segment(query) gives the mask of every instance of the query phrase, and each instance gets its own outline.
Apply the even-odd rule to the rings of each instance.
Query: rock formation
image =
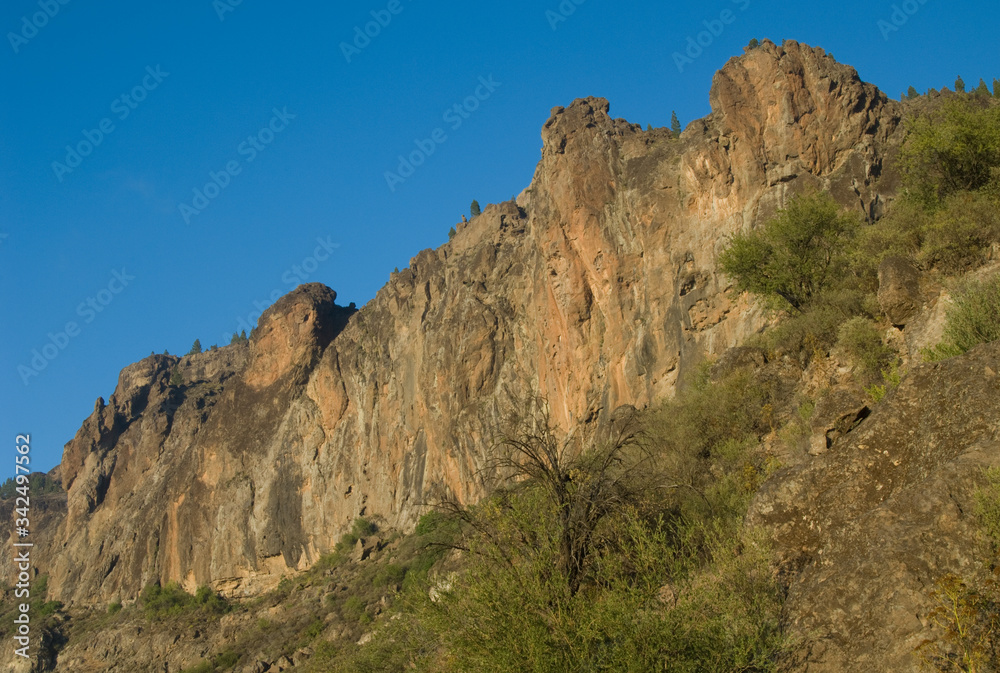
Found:
[[[794,636],[802,640],[804,669],[812,673],[843,671],[889,672],[919,670],[913,651],[924,639],[934,636],[926,619],[936,581],[949,572],[971,577],[982,571],[976,562],[978,545],[973,495],[985,468],[1000,466],[1000,342],[979,347],[962,357],[916,367],[901,384],[861,425],[834,443],[822,456],[777,473],[759,495],[750,520],[772,532],[785,567],[801,568],[791,583],[785,609]]]
[[[722,67],[712,83],[712,113],[674,140],[668,129],[649,130],[609,116],[608,101],[588,97],[554,109],[542,132],[544,147],[532,183],[515,201],[487,207],[440,249],[422,251],[359,311],[338,307],[330,289],[307,284],[282,299],[264,314],[249,343],[182,358],[152,356],[123,370],[111,400],[99,403],[65,450],[62,475],[68,494],[65,518],[49,528],[45,567],[53,597],[74,605],[134,599],[147,582],[176,580],[189,590],[206,583],[229,595],[253,595],[317,561],[360,514],[380,517],[393,526],[410,527],[430,500],[447,493],[469,502],[482,494],[477,477],[493,400],[507,389],[547,395],[555,422],[567,429],[604,420],[621,404],[643,405],[671,394],[680,379],[707,355],[717,355],[764,327],[766,314],[730,289],[715,265],[728,236],[770,217],[791,194],[820,187],[867,217],[877,216],[895,190],[895,177],[883,174],[883,161],[900,144],[900,107],[825,53],[790,41],[781,46],[767,42]],[[175,369],[184,383],[171,385]]]

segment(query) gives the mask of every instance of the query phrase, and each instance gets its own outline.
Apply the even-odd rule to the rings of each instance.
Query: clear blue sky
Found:
[[[98,397],[110,397],[122,367],[155,352],[185,353],[196,337],[207,347],[237,329],[299,280],[324,282],[338,291],[340,303],[364,303],[419,250],[439,245],[474,197],[484,204],[508,199],[527,186],[539,156],[540,130],[552,107],[589,94],[610,99],[613,114],[644,125],[667,126],[674,109],[685,124],[707,113],[711,75],[752,38],[793,39],[824,48],[894,97],[911,84],[922,90],[951,86],[959,73],[971,85],[1000,76],[997,2],[897,2],[899,30],[890,30],[894,2],[876,0],[817,3],[769,0],[694,2],[579,0],[556,0],[459,3],[422,0],[271,3],[249,0],[116,1],[7,0],[0,16],[0,268],[3,324],[0,330],[0,470],[0,480],[13,473],[15,434],[32,433],[34,469],[51,469]],[[438,129],[433,155],[391,191],[384,174]],[[673,58],[707,23],[721,31],[681,73]],[[387,24],[367,44],[345,55],[342,45],[376,18]],[[462,118],[444,112],[477,92],[485,99]],[[212,172],[225,186],[196,201],[193,190],[209,184]],[[730,24],[714,23],[728,9]]]

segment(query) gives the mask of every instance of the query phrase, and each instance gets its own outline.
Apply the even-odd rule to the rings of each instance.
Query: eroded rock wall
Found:
[[[712,85],[712,115],[691,124],[679,139],[610,117],[608,102],[590,97],[554,111],[544,127],[542,157],[530,186],[513,202],[489,206],[442,248],[422,251],[358,312],[336,306],[333,292],[316,285],[300,287],[264,314],[248,345],[178,359],[158,355],[126,368],[108,405],[100,401],[64,454],[63,474],[68,493],[66,519],[50,531],[49,572],[54,596],[66,602],[100,603],[134,598],[148,581],[180,580],[189,590],[206,582],[227,593],[246,596],[273,587],[284,574],[310,566],[361,514],[381,517],[394,526],[412,526],[428,501],[447,492],[469,502],[482,495],[476,472],[482,458],[489,402],[507,389],[548,396],[555,421],[566,430],[602,420],[622,403],[641,406],[672,393],[679,379],[705,356],[718,354],[765,326],[765,316],[746,299],[730,291],[715,264],[726,237],[771,215],[792,193],[823,187],[864,216],[877,212],[896,189],[882,162],[899,142],[899,107],[822,51],[791,42],[779,47],[767,42],[720,69]],[[170,385],[175,368],[183,375],[183,385]]]

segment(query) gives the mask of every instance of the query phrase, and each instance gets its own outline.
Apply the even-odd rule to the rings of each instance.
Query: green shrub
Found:
[[[775,401],[776,381],[758,377],[750,371],[736,371],[717,382],[697,380],[673,400],[666,402],[648,416],[646,430],[650,439],[657,447],[661,459],[672,463],[679,459],[710,458],[720,446],[731,441],[740,442],[767,433],[771,428],[765,409]],[[672,464],[671,471],[676,473],[678,467]]]
[[[925,353],[928,360],[938,360],[964,353],[978,344],[990,342],[1000,339],[1000,273],[982,281],[968,281],[962,284],[953,299],[953,303],[946,313],[946,323],[942,342]]]
[[[442,523],[447,519],[443,513],[433,510],[421,516],[415,529],[415,534],[419,536],[425,536],[431,534],[440,527]]]
[[[360,539],[367,537],[377,532],[378,528],[374,523],[362,517],[360,517],[353,522],[351,532],[345,534],[335,546],[335,554],[343,555],[349,553]]]
[[[927,615],[927,619],[937,630],[936,638],[924,640],[914,652],[929,669],[940,671],[993,671],[993,667],[983,667],[995,662],[996,653],[1000,647],[1000,603],[996,600],[1000,594],[998,555],[1000,551],[1000,468],[993,467],[983,470],[984,484],[974,491],[974,513],[984,545],[982,556],[984,572],[968,579],[949,573],[937,580],[931,595],[934,605]]]
[[[926,224],[920,256],[925,265],[938,268],[947,273],[958,273],[978,267],[986,261],[990,245],[1000,240],[1000,203],[991,196],[968,192],[961,192],[949,196]]]
[[[975,512],[979,526],[990,549],[990,556],[994,557],[1000,549],[1000,468],[996,467],[984,470],[985,485],[975,491]]]
[[[230,608],[228,602],[206,586],[199,587],[194,596],[184,591],[177,582],[170,582],[164,586],[157,584],[148,585],[141,594],[140,601],[144,614],[151,619],[161,619],[196,611],[200,611],[206,614],[216,615],[226,613]]]
[[[952,193],[964,191],[977,191],[988,187],[994,178],[994,169],[1000,166],[1000,106],[985,104],[961,96],[947,101],[939,107],[912,120],[909,124],[908,135],[900,157],[904,170],[904,183],[909,192],[922,202],[933,208]]]
[[[207,612],[220,614],[226,612],[230,609],[229,603],[207,585],[203,585],[198,587],[195,594],[193,604],[198,607]]]
[[[376,525],[365,518],[362,517],[355,520],[352,525],[352,534],[359,538],[367,537],[374,534],[378,529]]]
[[[551,575],[557,552],[543,536],[541,554],[534,557],[509,557],[503,565],[481,562],[482,556],[474,556],[469,571],[435,602],[426,604],[425,619],[435,627],[449,656],[450,670],[510,672],[533,671],[774,671],[776,656],[785,646],[779,623],[782,593],[769,568],[769,550],[758,535],[704,528],[686,535],[698,543],[676,544],[677,533],[663,523],[624,512],[614,521],[615,552],[600,557],[594,572],[595,582],[573,596],[565,592],[565,584]],[[526,502],[521,514],[530,517],[536,503]],[[497,550],[479,547],[477,551],[492,554]]]
[[[366,606],[363,600],[357,596],[350,596],[341,607],[342,616],[349,621],[357,622],[365,612]]]
[[[938,580],[931,594],[935,606],[927,615],[927,619],[937,630],[940,637],[934,640],[926,640],[915,649],[915,653],[926,667],[937,671],[977,673],[995,669],[986,667],[993,661],[997,646],[997,629],[1000,624],[995,602],[957,575],[948,574]]]
[[[336,643],[320,642],[314,646],[315,653],[310,663],[313,667],[310,671],[329,673],[425,673],[444,671],[444,666],[434,665],[433,659],[438,643],[435,637],[414,618],[409,614],[399,619],[394,619],[382,624],[375,632],[372,640],[362,646],[350,641]]]
[[[178,614],[188,607],[192,601],[192,597],[180,588],[179,584],[175,582],[170,582],[164,587],[157,583],[149,585],[145,588],[140,598],[140,602],[147,616],[154,617],[165,616],[169,614]]]
[[[374,579],[374,584],[380,587],[400,585],[403,583],[407,572],[407,568],[396,564],[389,564],[379,570]]]
[[[851,319],[842,324],[839,330],[838,345],[844,350],[851,362],[859,372],[863,385],[869,385],[880,382],[883,376],[882,372],[889,369],[897,357],[896,351],[884,344],[878,327],[867,319],[859,316]]]
[[[303,636],[309,641],[315,640],[323,631],[325,627],[325,624],[322,618],[316,616],[303,633]]]
[[[109,604],[107,610],[107,615],[111,616],[115,615],[121,611],[123,607],[121,601],[116,601]]]
[[[43,618],[54,614],[63,608],[63,604],[59,601],[49,601],[41,604],[40,608],[38,610],[38,615]]]
[[[234,651],[229,650],[214,656],[214,663],[218,669],[226,670],[234,666],[238,663],[240,656]]]
[[[847,266],[847,243],[860,224],[855,217],[842,213],[839,205],[826,193],[793,197],[786,208],[758,230],[735,235],[719,258],[721,270],[735,280],[738,288],[778,302],[782,306],[800,312],[812,304],[815,298],[843,277]]]

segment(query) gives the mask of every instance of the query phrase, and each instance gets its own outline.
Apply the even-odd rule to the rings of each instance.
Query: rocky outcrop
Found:
[[[412,526],[427,503],[446,493],[471,502],[483,493],[478,477],[494,400],[506,390],[535,392],[549,398],[554,422],[567,429],[604,421],[621,404],[641,406],[672,393],[679,380],[707,355],[718,355],[763,327],[766,316],[716,272],[716,258],[727,237],[770,216],[793,193],[821,187],[868,217],[878,213],[895,188],[892,176],[883,174],[883,159],[899,143],[899,107],[822,51],[792,42],[779,46],[767,42],[724,66],[712,82],[712,115],[689,126],[678,141],[665,129],[649,131],[610,116],[607,100],[588,98],[554,109],[542,132],[544,148],[531,185],[514,201],[488,207],[442,248],[422,251],[358,312],[336,306],[329,289],[301,287],[266,311],[249,343],[182,359],[155,355],[124,370],[109,404],[100,401],[64,454],[64,481],[69,491],[66,519],[51,535],[50,585],[54,596],[70,603],[101,603],[134,597],[148,581],[180,580],[189,590],[205,582],[228,594],[251,595],[274,586],[283,575],[309,566],[361,515],[379,516],[393,526]],[[184,383],[170,384],[176,368]]]
[[[878,300],[881,308],[893,325],[904,326],[917,312],[921,305],[919,272],[914,265],[907,260],[897,257],[889,257],[882,261],[878,269]]]
[[[940,637],[928,622],[935,582],[950,572],[970,578],[983,570],[981,541],[977,538],[973,494],[983,478],[983,468],[1000,466],[1000,342],[978,347],[963,357],[917,366],[873,413],[821,456],[775,474],[758,495],[750,521],[771,531],[785,567],[795,570],[785,606],[786,617],[800,645],[801,669],[813,673],[848,671],[895,672],[922,670],[912,651],[924,640]]]

